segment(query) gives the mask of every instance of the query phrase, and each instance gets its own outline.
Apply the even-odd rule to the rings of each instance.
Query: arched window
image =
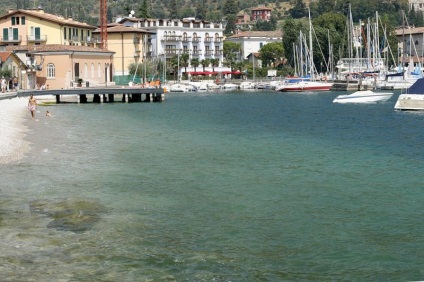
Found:
[[[87,78],[88,76],[88,66],[86,62],[84,65],[84,78]]]
[[[91,66],[91,77],[94,78],[95,74],[95,70],[94,63],[92,63]]]
[[[418,45],[419,43],[417,39],[415,42],[415,45]]]
[[[101,65],[99,62],[98,67],[98,76],[100,79],[101,75]]]
[[[50,63],[48,64],[47,65],[47,78],[55,78],[55,68],[54,64]]]

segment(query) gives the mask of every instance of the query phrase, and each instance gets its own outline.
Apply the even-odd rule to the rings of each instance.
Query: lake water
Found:
[[[38,121],[29,120],[25,123],[29,129],[26,140],[30,142],[30,151],[20,161],[0,165],[0,280],[5,281],[338,281],[408,281],[424,279],[424,227],[422,223],[424,200],[424,114],[415,112],[397,112],[393,109],[397,95],[385,103],[366,105],[333,105],[332,100],[340,93],[298,94],[267,92],[237,92],[168,94],[164,103],[65,104],[39,107]],[[54,117],[48,118],[42,114],[48,109]]]

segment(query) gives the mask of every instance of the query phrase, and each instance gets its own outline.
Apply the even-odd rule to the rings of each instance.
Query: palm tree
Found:
[[[212,63],[213,73],[214,71],[214,67],[220,66],[219,65],[219,59],[215,58],[214,59],[210,59],[211,65]]]
[[[180,58],[180,62],[181,64],[185,69],[185,73],[187,73],[187,69],[189,61],[189,54],[185,53],[181,54]]]
[[[191,60],[191,64],[194,68],[195,73],[196,72],[196,68],[198,67],[200,63],[198,58],[194,58]]]
[[[204,73],[205,71],[205,67],[209,66],[210,62],[210,59],[206,58],[207,59],[202,59],[200,62],[201,66],[202,65]]]

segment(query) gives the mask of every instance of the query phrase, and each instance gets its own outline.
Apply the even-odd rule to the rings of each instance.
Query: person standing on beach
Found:
[[[30,110],[32,118],[34,119],[35,117],[35,111],[37,106],[37,102],[35,98],[34,98],[32,94],[31,93],[28,103],[28,109]]]

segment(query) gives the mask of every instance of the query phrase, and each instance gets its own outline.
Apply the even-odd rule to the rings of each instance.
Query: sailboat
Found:
[[[398,99],[394,107],[397,110],[424,110],[424,78],[419,78],[406,92],[406,93],[399,95]]]
[[[283,92],[295,92],[318,91],[329,91],[334,84],[326,81],[317,81],[315,73],[316,73],[316,69],[313,60],[312,30],[312,23],[309,10],[309,49],[306,43],[306,40],[301,31],[300,34],[300,41],[301,49],[300,53],[302,54],[302,50],[305,49],[306,51],[306,67],[309,68],[309,75],[305,76],[297,77],[291,77],[285,80],[284,83],[280,84],[276,87],[276,91]],[[305,48],[302,46],[304,40],[305,42]],[[301,60],[301,64],[303,64],[303,60]]]

